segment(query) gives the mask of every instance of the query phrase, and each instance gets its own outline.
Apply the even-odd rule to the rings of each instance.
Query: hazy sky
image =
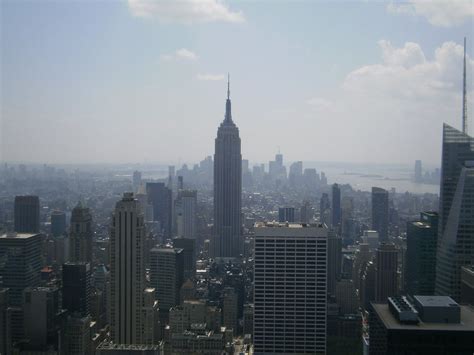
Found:
[[[224,116],[227,72],[231,74],[231,93],[234,120],[240,128],[243,156],[254,162],[266,162],[280,149],[286,160],[412,163],[415,158],[428,163],[440,163],[442,121],[461,128],[462,39],[468,36],[469,133],[474,133],[472,75],[474,63],[471,59],[474,42],[473,2],[403,2],[243,1],[193,0],[171,1],[14,1],[2,0],[1,5],[1,93],[0,160],[54,163],[117,162],[155,162],[172,163],[195,162],[214,152],[214,140],[218,125]]]

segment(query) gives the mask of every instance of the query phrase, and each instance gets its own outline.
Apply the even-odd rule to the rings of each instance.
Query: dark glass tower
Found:
[[[460,297],[460,270],[462,266],[474,263],[474,138],[444,123],[443,130],[442,161],[442,174],[440,188],[440,198],[437,252],[436,279],[435,292],[439,295],[447,295],[458,301]]]
[[[372,187],[372,229],[377,231],[379,234],[379,239],[381,243],[387,241],[388,235],[389,213],[389,204],[388,191],[384,189],[377,187]]]
[[[338,226],[341,222],[341,191],[338,185],[339,184],[333,184],[332,189],[332,226],[334,227]]]
[[[240,253],[241,227],[241,198],[242,182],[241,184],[242,171],[241,141],[238,128],[232,120],[229,84],[228,89],[226,105],[226,111],[224,121],[220,124],[215,141],[214,170],[214,227],[213,250],[214,257],[238,257]]]
[[[39,233],[40,225],[40,205],[38,196],[16,196],[14,204],[14,227],[16,232],[21,233]]]

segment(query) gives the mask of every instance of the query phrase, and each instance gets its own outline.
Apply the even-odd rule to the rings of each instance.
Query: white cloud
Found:
[[[453,0],[449,1],[445,0],[409,0],[405,2],[398,3],[392,2],[387,5],[387,10],[392,13],[397,14],[407,14],[413,16],[421,16],[426,18],[431,25],[443,27],[450,27],[460,25],[474,16],[474,6],[472,0]]]
[[[434,54],[425,53],[419,44],[408,42],[398,48],[388,41],[383,40],[378,43],[381,50],[381,60],[377,63],[356,68],[348,74],[338,89],[324,98],[315,97],[305,102],[317,108],[314,112],[306,110],[308,130],[316,122],[325,130],[314,138],[324,145],[335,144],[327,137],[327,132],[336,132],[345,145],[351,147],[338,159],[349,161],[386,161],[399,162],[420,159],[439,164],[438,156],[441,149],[441,130],[443,121],[460,129],[461,123],[461,111],[463,46],[452,42],[445,42],[435,49]],[[472,107],[474,94],[472,80],[468,80],[468,112],[474,112]],[[474,68],[474,61],[467,56],[467,68],[468,78],[472,75]]]
[[[225,79],[225,75],[221,74],[197,74],[196,78],[199,80],[210,81],[218,81],[223,80]]]
[[[128,0],[129,8],[134,16],[149,18],[157,17],[161,22],[168,23],[179,23],[186,24],[216,22],[221,22],[240,23],[245,21],[244,14],[240,11],[233,11],[229,9],[227,5],[220,0],[132,0]]]
[[[188,60],[193,61],[198,59],[198,55],[195,53],[187,49],[183,48],[181,48],[170,54],[164,54],[160,56],[161,59],[166,61],[177,60]]]

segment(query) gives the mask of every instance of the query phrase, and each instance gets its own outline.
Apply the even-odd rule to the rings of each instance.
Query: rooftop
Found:
[[[8,233],[0,235],[0,239],[27,239],[40,234],[42,233],[22,233],[10,232],[12,233]]]
[[[451,297],[447,296],[426,296],[416,295],[412,297],[418,301],[421,306],[426,307],[457,307],[459,306]]]
[[[399,329],[421,331],[427,330],[448,331],[467,331],[474,332],[474,309],[468,306],[460,306],[461,310],[461,323],[427,323],[420,320],[420,322],[416,324],[404,324],[397,320],[395,316],[390,311],[387,303],[372,303],[373,308],[387,329]]]

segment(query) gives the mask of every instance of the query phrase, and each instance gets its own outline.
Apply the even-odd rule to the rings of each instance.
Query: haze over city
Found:
[[[286,160],[413,164],[414,159],[422,159],[424,163],[439,165],[443,121],[459,129],[461,114],[463,37],[467,35],[467,70],[468,112],[473,112],[472,59],[473,6],[469,1],[428,3],[415,1],[400,2],[237,2],[205,1],[153,2],[141,0],[105,2],[2,1],[1,6],[2,55],[0,157],[2,161],[36,163],[172,163],[195,162],[212,153],[216,127],[224,117],[227,73],[230,72],[233,117],[240,130],[243,157],[253,162],[266,162],[280,149]],[[474,121],[469,117],[469,132],[473,132]]]

